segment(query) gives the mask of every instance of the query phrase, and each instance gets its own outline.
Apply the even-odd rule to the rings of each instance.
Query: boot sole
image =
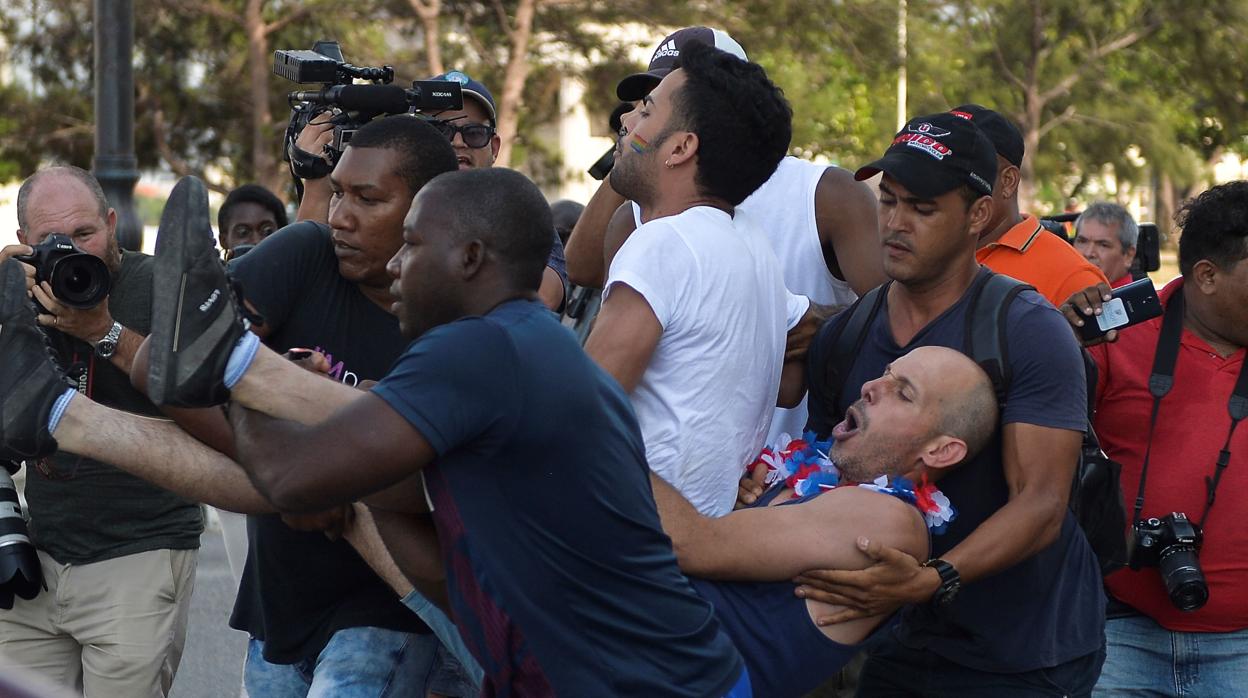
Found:
[[[149,397],[157,405],[168,404],[175,396],[180,322],[185,299],[185,289],[191,244],[189,228],[197,213],[208,219],[207,190],[198,178],[185,177],[176,184],[167,201],[160,222],[156,250],[157,261],[153,276],[153,290],[150,357],[148,384]],[[202,207],[202,211],[195,211],[196,206]]]

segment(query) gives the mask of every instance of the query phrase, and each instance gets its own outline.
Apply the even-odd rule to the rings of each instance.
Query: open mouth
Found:
[[[857,433],[859,429],[860,421],[856,406],[850,406],[847,410],[844,419],[833,428],[832,433],[833,438],[839,442],[849,438]]]

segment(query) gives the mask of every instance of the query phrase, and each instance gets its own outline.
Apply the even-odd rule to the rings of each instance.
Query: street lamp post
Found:
[[[143,227],[134,205],[133,188],[139,177],[134,150],[134,89],[132,63],[133,27],[133,0],[94,0],[94,68],[95,152],[93,170],[118,218],[117,235],[119,243],[124,249],[137,250],[141,247]]]

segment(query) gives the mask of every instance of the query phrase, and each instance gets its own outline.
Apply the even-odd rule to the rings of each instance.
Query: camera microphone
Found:
[[[288,98],[293,102],[304,102],[336,106],[346,111],[355,111],[372,114],[399,114],[408,112],[410,106],[407,91],[398,85],[351,85],[332,85],[316,91],[302,91],[291,93]]]

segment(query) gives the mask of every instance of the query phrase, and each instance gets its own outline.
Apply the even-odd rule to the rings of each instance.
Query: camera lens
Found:
[[[1209,593],[1198,559],[1196,547],[1184,544],[1175,544],[1162,551],[1159,561],[1159,571],[1173,605],[1181,611],[1193,611],[1202,607],[1207,602]]]
[[[108,296],[111,283],[109,271],[103,261],[91,255],[80,253],[68,255],[56,261],[52,269],[49,280],[54,294],[65,305],[76,308],[90,308],[96,306]]]
[[[13,481],[6,468],[0,467],[0,609],[8,610],[12,608],[15,596],[28,600],[33,599],[44,586],[40,563],[35,549],[30,541]]]

